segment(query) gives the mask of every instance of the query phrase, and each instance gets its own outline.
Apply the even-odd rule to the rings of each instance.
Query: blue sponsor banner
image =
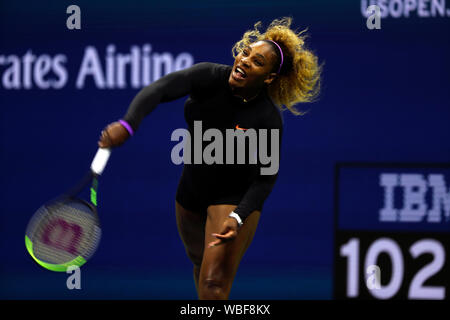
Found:
[[[342,164],[337,166],[337,208],[338,212],[337,227],[341,230],[394,231],[450,231],[450,164]]]

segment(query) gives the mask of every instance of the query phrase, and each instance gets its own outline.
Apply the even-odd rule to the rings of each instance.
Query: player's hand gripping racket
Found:
[[[93,255],[97,248],[101,237],[101,232],[97,210],[97,198],[98,178],[102,173],[107,163],[111,152],[110,148],[99,148],[92,162],[90,170],[86,176],[80,183],[67,193],[41,206],[32,217],[26,229],[25,242],[28,252],[37,263],[48,270],[65,272],[69,266],[81,266]],[[89,202],[76,196],[91,183]]]

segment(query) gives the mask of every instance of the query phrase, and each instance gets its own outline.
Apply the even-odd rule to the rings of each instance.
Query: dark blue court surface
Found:
[[[7,279],[2,279],[2,290],[1,299],[135,299],[182,300],[197,299],[193,278],[188,270],[181,272],[175,269],[128,272],[124,273],[119,270],[102,271],[83,269],[81,273],[81,289],[75,289],[69,290],[65,284],[70,274],[56,274],[48,272],[44,273],[38,272],[34,274],[23,272],[9,272]],[[248,268],[242,268],[237,276],[229,299],[309,299],[331,299],[331,273],[329,269],[315,270],[281,270],[273,274],[273,270],[261,270],[253,271]]]

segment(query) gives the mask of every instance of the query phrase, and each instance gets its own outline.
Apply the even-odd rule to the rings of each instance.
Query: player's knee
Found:
[[[200,299],[213,300],[228,299],[228,291],[225,281],[215,278],[208,278],[201,281],[199,285],[200,285]]]

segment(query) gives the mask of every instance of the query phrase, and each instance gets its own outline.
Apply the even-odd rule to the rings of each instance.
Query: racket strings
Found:
[[[38,259],[49,263],[60,264],[69,262],[81,255],[86,261],[95,251],[98,245],[101,234],[98,217],[93,209],[87,204],[77,199],[67,199],[44,205],[40,208],[27,229],[27,234],[33,244],[33,250],[34,254]]]

